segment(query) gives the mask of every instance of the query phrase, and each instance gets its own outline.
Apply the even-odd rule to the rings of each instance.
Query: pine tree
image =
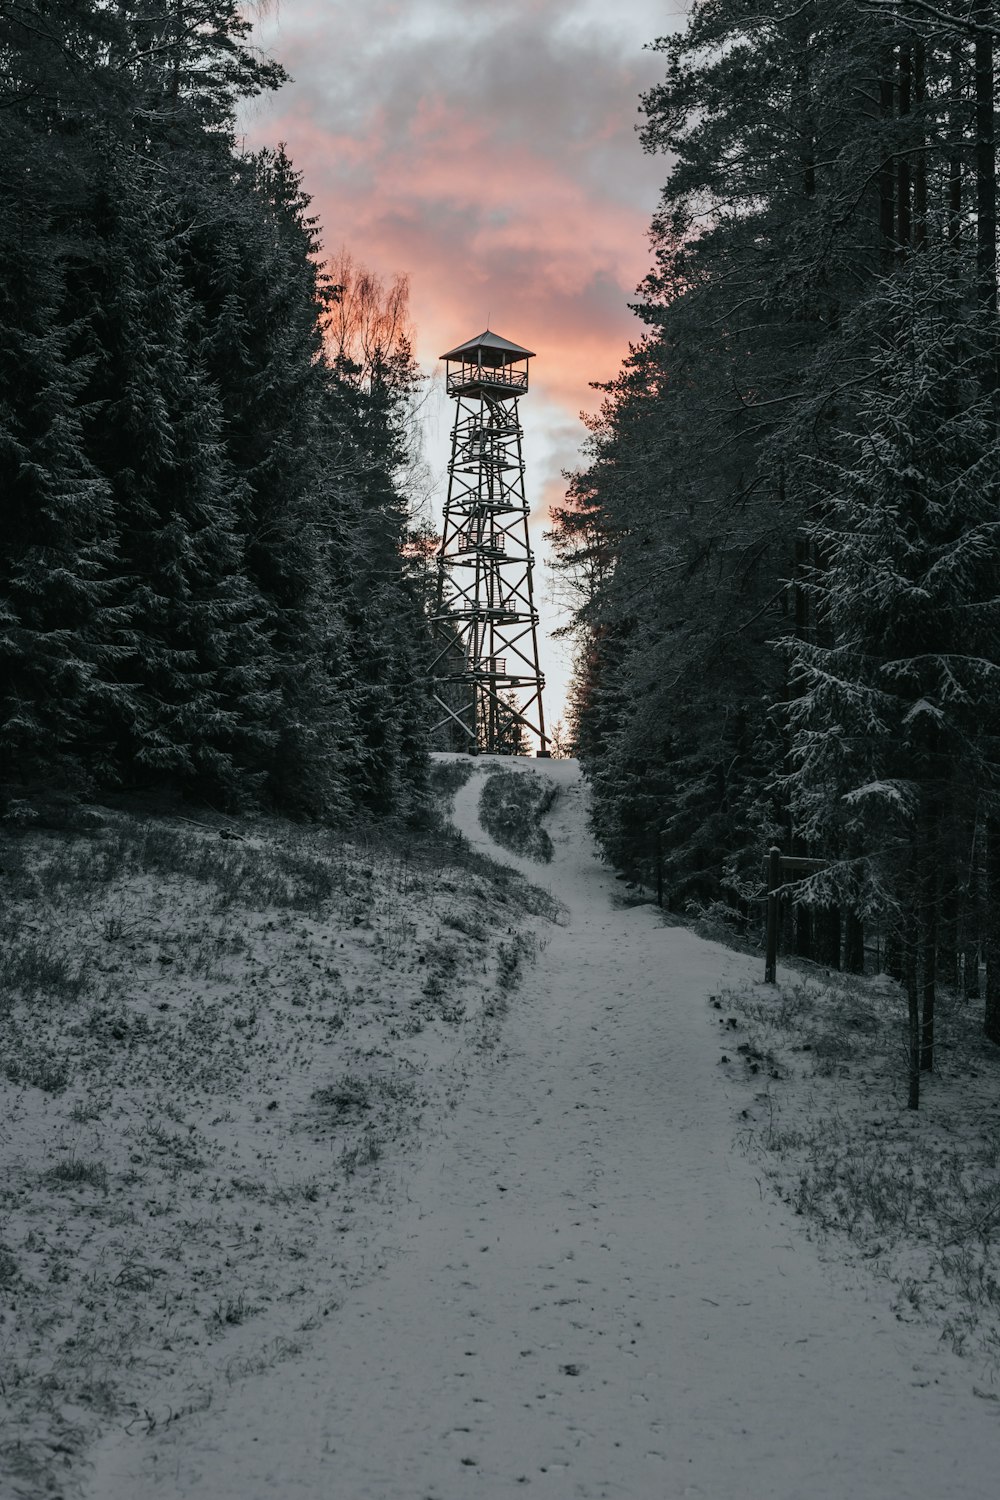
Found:
[[[351,633],[354,698],[361,748],[355,785],[364,805],[372,812],[420,811],[426,779],[428,702],[424,680],[430,647],[421,588],[412,578],[404,553],[411,524],[402,482],[411,462],[410,410],[418,378],[411,351],[405,281],[387,286],[343,255],[330,266],[336,289],[327,324],[334,379],[344,414],[342,430],[348,441],[351,492],[357,505],[355,525],[346,554],[347,618]]]
[[[0,203],[0,262],[8,269],[0,284],[0,488],[4,496],[4,541],[0,557],[0,739],[4,782],[15,777],[28,784],[55,776],[78,787],[87,787],[90,726],[113,697],[106,682],[121,648],[122,612],[114,606],[115,535],[109,486],[86,455],[87,404],[82,399],[87,365],[69,352],[72,330],[59,325],[62,290],[58,268],[45,262],[52,250],[36,227],[17,223],[8,200]],[[15,248],[9,234],[20,228]]]
[[[236,0],[117,0],[117,11],[127,30],[127,47],[114,61],[127,71],[138,96],[144,124],[154,138],[165,136],[174,151],[188,144],[199,153],[206,149],[206,132],[230,132],[238,101],[279,88],[288,77],[281,65],[262,55],[251,43],[253,23]]]
[[[0,360],[0,458],[15,506],[0,548],[0,615],[6,668],[3,741],[25,774],[56,765],[96,785],[156,781],[232,803],[263,797],[293,813],[341,819],[362,808],[391,814],[419,810],[427,770],[418,647],[424,626],[418,591],[405,576],[407,414],[413,378],[402,282],[385,292],[366,272],[334,283],[320,268],[319,231],[297,173],[282,149],[244,158],[234,148],[236,102],[280,85],[284,71],[253,48],[250,25],[236,0],[25,0],[0,14],[0,194],[6,214],[0,233],[4,346]]]
[[[94,231],[99,254],[77,280],[74,294],[89,313],[90,398],[101,403],[102,419],[89,438],[90,456],[110,483],[120,540],[121,602],[131,613],[130,649],[119,676],[132,692],[127,709],[108,722],[109,752],[119,774],[129,780],[157,777],[202,793],[238,799],[252,785],[251,771],[271,733],[266,727],[271,662],[261,602],[246,573],[238,521],[240,486],[226,455],[219,404],[199,357],[190,301],[183,286],[167,215],[154,181],[111,158],[94,197]]]
[[[932,1063],[937,910],[943,882],[960,887],[967,873],[955,865],[981,810],[994,806],[1000,782],[1000,608],[995,585],[1000,569],[1000,534],[994,504],[1000,455],[989,396],[979,383],[980,317],[940,256],[915,258],[906,275],[889,279],[856,317],[881,335],[849,448],[851,461],[816,466],[816,518],[806,530],[820,562],[805,585],[817,616],[816,640],[787,639],[794,696],[789,706],[793,770],[787,785],[802,833],[839,858],[828,875],[813,882],[888,917],[897,930],[911,1006],[911,1104],[918,1102],[919,1071]]]
[[[646,864],[641,800],[655,792],[671,900],[704,890],[743,901],[759,868],[760,844],[776,837],[792,854],[818,853],[775,772],[788,767],[789,742],[780,707],[789,694],[786,665],[773,643],[789,632],[804,645],[835,645],[829,621],[818,619],[809,581],[825,562],[811,529],[819,466],[843,464],[842,443],[877,376],[876,316],[854,316],[875,278],[906,278],[911,262],[934,252],[962,307],[995,304],[995,145],[990,101],[992,4],[864,6],[845,0],[788,7],[766,0],[713,0],[695,8],[683,30],[654,44],[666,62],[664,81],[645,96],[644,145],[671,156],[671,168],[651,233],[656,266],[639,291],[648,333],[631,351],[592,431],[589,469],[575,480],[558,543],[570,567],[579,566],[575,527],[592,527],[608,560],[596,589],[577,611],[583,658],[578,734],[594,783],[597,820],[607,848],[630,869]],[[840,959],[839,908],[812,917],[804,899],[795,920],[800,952],[817,936],[829,961]],[[848,906],[845,958],[855,968],[863,961],[858,913]],[[980,379],[995,365],[995,323],[981,326]],[[946,895],[961,923],[961,890],[953,883]],[[847,834],[837,856],[853,853]]]
[[[182,266],[206,368],[221,401],[227,457],[240,481],[239,520],[246,543],[246,567],[264,604],[266,628],[275,652],[273,750],[261,760],[269,799],[292,813],[333,817],[348,811],[347,769],[357,744],[351,695],[342,664],[346,638],[342,593],[331,579],[355,526],[356,505],[349,489],[345,409],[324,354],[321,323],[329,293],[317,267],[318,237],[300,177],[282,150],[243,158],[236,173],[184,185],[182,208],[199,226],[182,247]]]

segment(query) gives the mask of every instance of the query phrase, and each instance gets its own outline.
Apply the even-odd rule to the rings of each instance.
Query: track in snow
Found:
[[[232,1390],[225,1404],[148,1441],[109,1443],[100,1454],[91,1500],[299,1500],[501,1500],[522,1493],[559,1500],[913,1500],[985,1500],[995,1494],[1000,1462],[1000,1409],[973,1398],[967,1371],[920,1330],[896,1322],[879,1287],[821,1264],[791,1213],[767,1195],[733,1145],[733,1121],[706,999],[722,985],[747,977],[749,960],[662,922],[653,908],[616,906],[616,885],[597,862],[586,827],[585,790],[573,761],[511,763],[557,780],[561,791],[548,823],[556,848],[551,867],[519,862],[494,846],[477,825],[478,774],[456,796],[455,822],[479,845],[548,887],[568,908],[511,1008],[501,1054],[474,1077],[462,1101],[431,1140],[396,1227],[399,1254],[322,1329],[303,1358]]]

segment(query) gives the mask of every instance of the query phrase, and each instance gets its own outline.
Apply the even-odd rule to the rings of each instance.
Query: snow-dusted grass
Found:
[[[841,1236],[895,1287],[895,1312],[902,1320],[929,1320],[957,1353],[972,1353],[1000,1372],[1000,1052],[982,1038],[979,1010],[947,996],[938,1004],[936,1072],[924,1076],[921,1111],[906,1110],[906,1006],[898,986],[883,976],[873,980],[788,980],[777,989],[762,985],[722,992],[713,1003],[719,1010],[723,1067],[743,1070],[753,1090],[744,1112],[746,1146],[757,1154],[783,1197],[823,1236]]]
[[[143,820],[104,810],[84,829],[0,835],[4,904],[0,927],[0,1386],[0,1493],[28,1497],[59,1493],[86,1441],[107,1421],[145,1431],[212,1404],[213,1390],[293,1357],[353,1283],[374,1269],[365,1210],[390,1198],[423,1112],[452,1105],[471,1056],[492,1046],[511,991],[534,947],[532,916],[554,914],[553,901],[445,832],[345,835],[281,823],[205,826],[174,818]]]
[[[446,808],[450,806],[456,792],[470,780],[475,770],[475,761],[469,757],[455,754],[438,754],[432,762],[430,777],[432,787],[440,804]]]
[[[501,770],[490,773],[483,783],[479,803],[479,822],[496,844],[515,854],[543,863],[551,862],[553,854],[552,842],[541,821],[551,809],[558,792],[558,785],[524,769],[517,771]]]

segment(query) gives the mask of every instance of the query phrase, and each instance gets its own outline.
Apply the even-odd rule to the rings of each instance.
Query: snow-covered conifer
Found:
[[[887,279],[856,317],[879,332],[856,417],[837,461],[804,462],[813,475],[814,519],[804,528],[817,562],[804,586],[814,613],[812,639],[788,638],[792,772],[785,781],[797,827],[835,860],[830,875],[814,881],[891,916],[909,949],[918,935],[924,976],[923,1062],[929,1064],[933,1010],[934,919],[942,889],[967,884],[971,829],[1000,786],[1000,598],[1000,521],[997,514],[1000,457],[991,399],[980,383],[981,318],[942,258],[915,258],[907,274]]]

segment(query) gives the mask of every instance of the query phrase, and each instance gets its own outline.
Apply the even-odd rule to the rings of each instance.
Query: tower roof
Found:
[[[439,357],[444,360],[462,360],[470,363],[478,350],[489,351],[492,358],[482,363],[499,364],[508,364],[517,360],[535,357],[534,353],[488,330]]]

